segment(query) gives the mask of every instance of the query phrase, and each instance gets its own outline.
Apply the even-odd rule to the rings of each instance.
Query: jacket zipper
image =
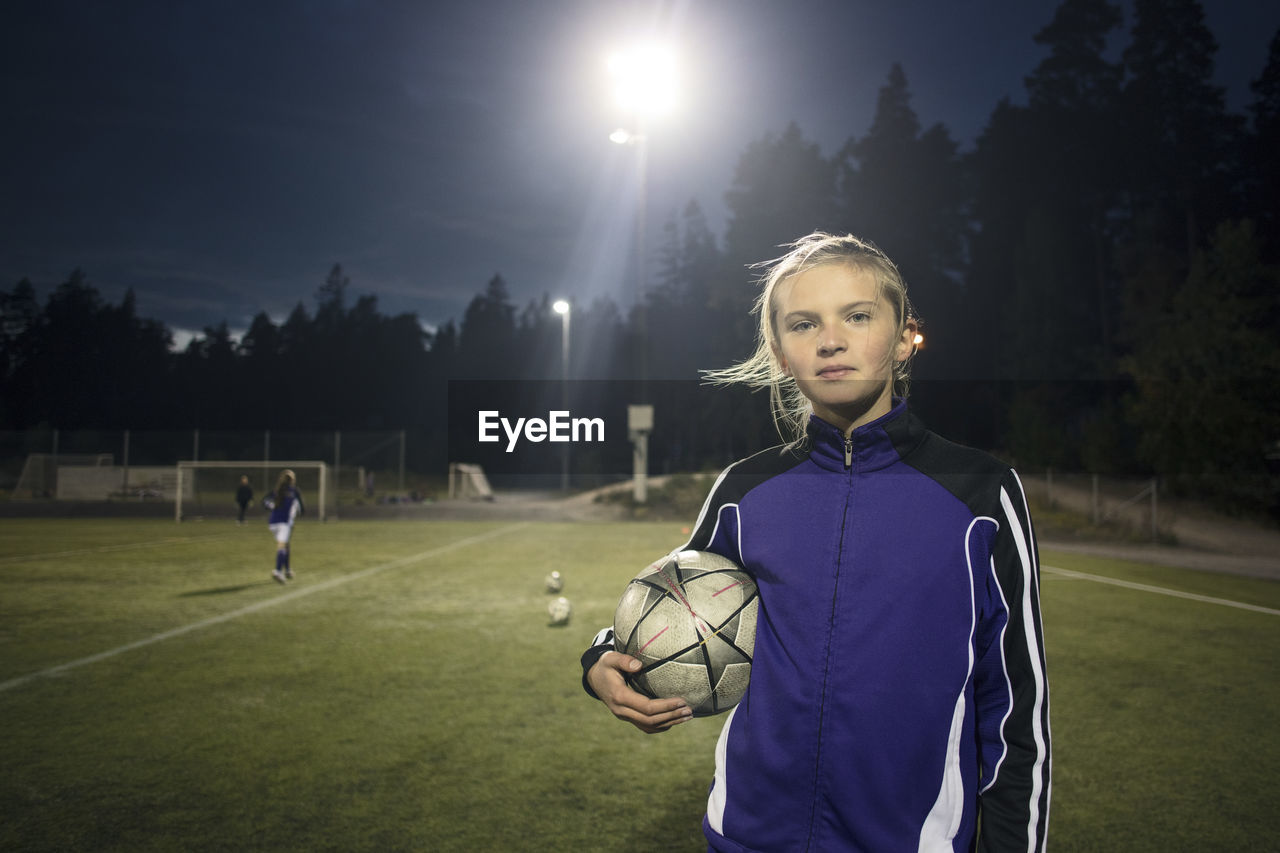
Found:
[[[839,584],[843,566],[850,504],[852,499],[853,479],[850,475],[846,480],[845,505],[842,513],[832,592],[832,607],[828,619],[828,637],[817,729],[817,756],[814,769],[814,794],[809,817],[809,825],[804,850],[812,850],[816,829],[816,815],[818,808],[818,791],[821,785],[822,766],[824,758],[823,737],[825,730],[825,715],[832,642],[835,629]],[[851,469],[853,446],[852,437],[844,436],[844,453],[846,470]]]

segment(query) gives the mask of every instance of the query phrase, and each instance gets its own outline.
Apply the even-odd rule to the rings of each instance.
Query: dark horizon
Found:
[[[224,322],[238,336],[261,311],[280,324],[299,301],[307,303],[334,263],[343,265],[357,294],[374,294],[385,311],[414,313],[428,330],[461,318],[469,300],[496,272],[505,278],[519,306],[546,294],[586,302],[605,295],[625,308],[634,298],[635,152],[605,140],[619,119],[607,106],[602,56],[609,49],[654,32],[679,44],[686,67],[685,112],[651,133],[644,187],[648,269],[661,246],[662,230],[692,198],[700,202],[716,239],[726,240],[734,165],[754,141],[783,134],[791,121],[829,157],[871,128],[877,96],[895,62],[902,65],[921,126],[943,125],[962,151],[971,151],[1001,99],[1026,104],[1024,80],[1047,53],[1032,37],[1049,24],[1059,3],[898,4],[893,11],[821,0],[786,5],[735,2],[628,4],[566,0],[538,5],[493,0],[464,7],[417,3],[385,4],[372,14],[329,3],[277,4],[264,8],[138,2],[101,11],[72,2],[28,3],[12,14],[11,32],[23,34],[0,61],[3,98],[17,132],[5,137],[0,288],[30,278],[42,299],[77,268],[113,303],[133,289],[141,315],[162,321],[184,345],[193,332]],[[1243,114],[1280,14],[1260,4],[1208,3],[1204,20],[1219,45],[1212,75],[1232,113]],[[1125,20],[1110,38],[1109,55],[1120,53],[1135,19],[1131,3],[1124,3]],[[864,236],[882,240],[873,222]]]

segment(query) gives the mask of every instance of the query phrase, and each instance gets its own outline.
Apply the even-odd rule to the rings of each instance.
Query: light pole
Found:
[[[571,305],[567,300],[559,299],[553,303],[552,308],[562,318],[562,366],[562,409],[568,411],[568,392],[569,374]],[[569,454],[570,443],[565,441],[562,451],[561,489],[567,491],[569,487],[569,469],[570,465]]]
[[[615,129],[608,138],[616,144],[636,146],[637,155],[637,188],[635,249],[637,314],[638,318],[640,393],[642,404],[647,402],[648,345],[644,271],[647,161],[648,153],[647,136],[652,120],[667,116],[674,111],[678,100],[678,69],[674,51],[666,44],[648,43],[635,45],[610,57],[608,63],[615,101],[630,125]],[[639,503],[646,502],[647,438],[652,426],[652,406],[642,405],[628,408],[640,419],[629,417],[629,427],[634,449],[634,498]]]
[[[636,308],[638,313],[639,369],[642,396],[647,396],[647,308],[645,296],[645,219],[647,215],[646,193],[648,148],[647,135],[652,121],[670,115],[676,108],[679,90],[678,69],[674,50],[668,45],[656,42],[644,42],[611,54],[607,63],[614,101],[628,124],[613,131],[608,138],[616,144],[634,146],[636,150],[636,227],[635,246]]]

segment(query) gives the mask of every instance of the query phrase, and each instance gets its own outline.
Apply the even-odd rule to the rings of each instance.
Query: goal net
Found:
[[[493,500],[493,493],[481,466],[475,464],[457,463],[450,463],[449,470],[449,484],[448,495],[450,499],[475,498]]]
[[[247,476],[254,495],[246,512],[246,518],[266,522],[262,499],[275,489],[281,470],[290,469],[295,473],[307,516],[324,521],[333,508],[335,490],[331,488],[329,465],[322,461],[256,461],[179,461],[176,466],[175,517],[176,522],[207,516],[233,517],[239,512],[235,496],[242,476]]]
[[[113,464],[113,455],[109,453],[95,454],[58,454],[30,453],[27,458],[11,495],[11,499],[44,498],[54,497],[58,491],[58,469],[71,467],[90,468],[110,468]]]

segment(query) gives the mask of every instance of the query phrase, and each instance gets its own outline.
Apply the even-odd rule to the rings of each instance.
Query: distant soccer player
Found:
[[[250,484],[247,475],[242,475],[235,496],[235,500],[239,507],[238,524],[243,525],[245,522],[246,511],[253,498],[253,490]]]
[[[276,539],[276,565],[272,575],[273,579],[282,584],[294,577],[290,565],[290,541],[292,529],[295,520],[304,510],[301,494],[296,485],[296,474],[291,470],[287,469],[281,472],[276,488],[267,498],[265,502],[271,511],[269,518],[269,528]]]

